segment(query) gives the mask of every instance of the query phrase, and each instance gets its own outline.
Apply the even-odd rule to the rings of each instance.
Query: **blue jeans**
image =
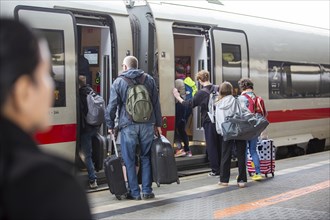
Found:
[[[140,156],[142,180],[142,194],[148,194],[152,193],[152,189],[151,160],[151,148],[153,140],[154,134],[154,124],[133,124],[125,127],[121,131],[121,145],[122,155],[127,171],[128,182],[131,192],[130,191],[131,196],[135,197],[140,196],[140,188],[138,184],[135,161],[136,159],[136,147],[139,143],[140,149]]]
[[[98,178],[97,177],[95,173],[94,166],[92,159],[92,137],[96,135],[98,130],[98,128],[93,128],[93,129],[86,131],[81,132],[81,149],[84,156],[85,157],[84,160],[83,160],[87,168],[89,181],[93,181]]]
[[[247,148],[248,148],[252,159],[255,167],[255,170],[256,174],[260,174],[260,162],[259,157],[257,151],[257,147],[258,137],[255,138],[251,140],[247,141]]]

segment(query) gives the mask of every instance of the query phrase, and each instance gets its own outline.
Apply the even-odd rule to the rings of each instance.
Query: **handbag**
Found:
[[[223,135],[224,141],[233,140],[250,140],[254,138],[259,136],[264,129],[270,124],[267,119],[260,114],[254,114],[248,111],[243,112],[238,100],[236,98],[235,103],[234,114],[226,117],[224,122],[221,124]]]

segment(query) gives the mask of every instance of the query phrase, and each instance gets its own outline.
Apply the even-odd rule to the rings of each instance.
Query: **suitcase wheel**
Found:
[[[115,195],[115,197],[119,200],[126,199],[127,197],[127,195],[125,194],[123,195]]]
[[[180,181],[178,177],[177,182],[177,184],[180,184]]]

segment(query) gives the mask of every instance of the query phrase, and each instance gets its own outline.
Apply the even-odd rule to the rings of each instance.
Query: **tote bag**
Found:
[[[223,137],[224,141],[233,140],[250,140],[254,138],[259,136],[264,129],[269,125],[269,123],[266,118],[259,114],[254,114],[247,111],[243,112],[238,100],[236,98],[235,103],[235,108],[234,114],[226,117],[225,121],[221,125],[223,133]]]

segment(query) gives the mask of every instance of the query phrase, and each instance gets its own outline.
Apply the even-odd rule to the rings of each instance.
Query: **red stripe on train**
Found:
[[[293,121],[306,120],[321,119],[330,117],[330,108],[322,108],[320,109],[310,109],[290,110],[270,111],[268,115],[268,119],[270,123],[288,122]],[[63,125],[55,125],[48,131],[43,133],[39,133],[35,135],[36,141],[40,144],[52,144],[59,143],[76,141],[76,134],[77,124],[65,124]],[[166,126],[162,128],[163,134],[166,135],[167,131],[174,131],[175,127],[175,116],[163,116],[163,123],[165,122]]]
[[[40,144],[51,144],[67,142],[71,142],[76,141],[76,134],[77,124],[65,124],[61,125],[54,125],[46,132],[41,133],[37,133],[35,136],[36,141]]]
[[[320,108],[318,109],[304,109],[288,110],[272,111],[268,112],[268,117],[267,117],[270,123],[286,122],[304,120],[309,120],[318,119],[329,118],[330,116],[330,108]]]

